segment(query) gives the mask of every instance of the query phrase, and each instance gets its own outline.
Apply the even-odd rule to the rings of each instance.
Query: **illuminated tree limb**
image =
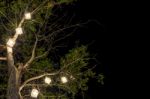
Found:
[[[34,46],[32,50],[32,54],[30,59],[28,61],[24,66],[24,68],[27,68],[33,61],[35,57],[35,51],[37,46],[38,40],[37,36],[36,35],[35,33],[36,40],[34,44]]]
[[[41,75],[34,77],[31,78],[25,81],[19,88],[19,93],[20,97],[22,97],[21,92],[21,91],[27,83],[28,83],[34,80],[39,79],[45,76],[49,76],[58,74],[60,71],[52,73],[45,73]]]

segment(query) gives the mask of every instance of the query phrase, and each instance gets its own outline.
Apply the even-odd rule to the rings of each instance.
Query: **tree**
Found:
[[[7,75],[8,79],[7,86],[7,99],[28,99],[32,97],[37,97],[41,99],[58,98],[66,99],[67,98],[73,98],[77,94],[79,90],[87,90],[87,83],[90,77],[94,77],[95,73],[92,70],[93,67],[88,67],[89,58],[89,54],[87,51],[87,47],[83,45],[76,47],[72,49],[64,56],[59,58],[59,61],[55,62],[55,58],[51,57],[56,53],[54,53],[57,48],[61,46],[60,40],[61,41],[68,37],[72,35],[72,34],[80,24],[71,25],[69,24],[64,25],[59,20],[55,20],[55,16],[53,14],[53,9],[58,6],[62,4],[69,4],[74,2],[76,0],[30,0],[32,1],[26,0],[8,0],[4,1],[1,1],[0,4],[1,7],[0,14],[1,23],[0,30],[2,32],[0,38],[2,44],[0,48],[2,49],[6,49],[5,53],[4,50],[2,55],[8,57],[1,57],[0,60],[7,60],[7,68],[4,62],[1,62],[1,68],[7,69]],[[2,87],[6,86],[4,83]]]

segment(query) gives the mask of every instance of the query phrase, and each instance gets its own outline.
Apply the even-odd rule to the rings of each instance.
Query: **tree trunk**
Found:
[[[19,80],[19,78],[18,80],[19,76],[18,71],[16,67],[14,66],[14,62],[13,58],[12,53],[8,53],[7,55],[8,55],[7,59],[8,63],[8,73],[9,77],[8,82],[7,95],[7,99],[19,99],[18,88],[19,90],[19,82],[18,84]]]
[[[8,86],[7,91],[7,99],[19,99],[18,90],[19,87],[17,83],[17,77],[16,79],[17,75],[16,70],[13,68],[12,68],[9,74]]]

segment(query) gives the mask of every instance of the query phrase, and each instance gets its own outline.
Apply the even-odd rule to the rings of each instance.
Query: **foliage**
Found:
[[[55,32],[59,29],[63,27],[61,23],[58,22],[54,23],[50,23],[53,15],[53,7],[56,5],[64,4],[68,4],[76,0],[41,0],[12,0],[9,2],[2,0],[4,1],[0,1],[0,31],[2,31],[0,38],[1,43],[5,44],[6,43],[6,39],[13,36],[15,31],[14,32],[15,29],[18,25],[25,12],[28,11],[33,13],[33,19],[25,22],[23,25],[24,34],[17,39],[17,43],[14,48],[14,53],[15,65],[20,64],[24,64],[29,60],[32,53],[33,46],[35,42],[37,36],[39,41],[37,45],[36,52],[36,56],[43,54],[44,54],[48,49],[49,53],[43,57],[39,59],[36,59],[26,71],[23,76],[21,80],[22,83],[31,77],[39,75],[43,73],[55,72],[60,71],[57,75],[52,76],[54,79],[55,84],[48,86],[42,85],[41,90],[44,93],[40,94],[40,99],[56,99],[57,97],[61,97],[61,99],[74,98],[76,94],[80,91],[84,91],[88,90],[88,86],[87,84],[90,78],[92,78],[96,75],[94,71],[92,71],[92,66],[89,65],[89,61],[90,59],[88,51],[86,46],[82,46],[73,48],[64,56],[59,59],[61,60],[56,63],[60,64],[56,68],[54,65],[55,63],[53,58],[51,55],[56,49],[55,40],[60,39],[65,35],[62,35],[64,31],[59,32]],[[62,84],[58,78],[58,77],[63,76],[61,75],[67,76],[69,80],[68,84]],[[38,80],[30,83],[36,85],[43,83],[43,82],[42,78]],[[4,80],[3,80],[3,84],[1,84],[2,86],[6,86],[6,84],[4,84],[7,80],[7,74]],[[103,79],[99,79],[100,83],[101,81],[102,83]],[[5,65],[7,64],[5,63],[0,63],[0,64]],[[0,86],[0,90],[2,90],[2,87]],[[99,75],[100,78],[103,76]],[[7,67],[6,69],[5,67],[6,71],[7,73]],[[27,89],[32,89],[27,87]],[[4,89],[7,87],[3,87]],[[61,36],[57,35],[60,34]],[[2,68],[1,65],[0,68]],[[69,34],[70,30],[68,33]],[[51,89],[48,88],[50,87]],[[26,91],[21,91],[24,92]]]

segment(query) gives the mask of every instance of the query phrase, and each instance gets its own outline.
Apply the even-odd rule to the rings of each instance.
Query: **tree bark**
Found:
[[[18,91],[18,87],[19,87],[17,83],[17,79],[16,76],[17,74],[15,69],[11,69],[10,73],[9,74],[8,86],[7,91],[7,99],[19,99]]]
[[[7,58],[8,64],[8,73],[9,77],[8,82],[7,95],[7,99],[19,99],[18,88],[19,90],[19,76],[17,68],[14,66],[14,62],[13,58],[12,53],[8,53],[7,56],[8,54]]]

